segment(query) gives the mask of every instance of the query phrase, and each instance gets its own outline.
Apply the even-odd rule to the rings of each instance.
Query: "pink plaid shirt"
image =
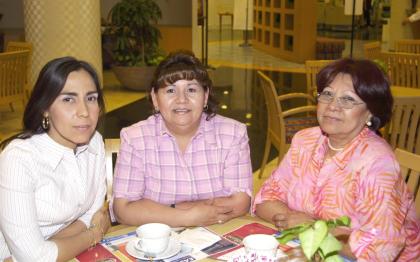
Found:
[[[171,204],[186,201],[192,201],[227,196],[237,192],[245,192],[251,196],[252,192],[252,171],[246,126],[234,120],[217,115],[207,122],[203,114],[197,134],[193,137],[184,154],[181,153],[174,137],[168,132],[160,115],[152,116],[129,127],[122,129],[121,134],[121,145],[116,165],[113,192],[115,198],[123,198],[133,201],[144,198],[164,204]]]

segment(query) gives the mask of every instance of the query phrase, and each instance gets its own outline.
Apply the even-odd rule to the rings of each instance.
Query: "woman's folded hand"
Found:
[[[289,228],[305,223],[309,223],[314,221],[314,219],[310,216],[302,212],[291,211],[289,212],[281,213],[277,213],[273,215],[272,220],[274,225],[280,230],[286,229]]]
[[[223,223],[230,219],[229,213],[232,212],[232,208],[212,205],[204,202],[202,202],[195,205],[188,210],[188,215],[192,221],[189,221],[193,224],[198,225],[204,225],[202,226],[210,225],[218,223]]]

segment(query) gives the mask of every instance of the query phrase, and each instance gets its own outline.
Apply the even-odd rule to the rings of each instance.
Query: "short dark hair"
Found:
[[[198,82],[208,94],[208,102],[207,100],[208,109],[204,111],[207,115],[207,121],[216,114],[218,102],[214,96],[213,91],[213,84],[205,67],[200,61],[192,52],[184,50],[179,50],[171,53],[160,63],[154,73],[149,92],[150,93],[154,87],[154,92],[157,93],[158,89],[166,87],[168,84],[172,84],[179,80],[197,80]],[[148,101],[151,101],[150,96]]]
[[[338,74],[346,74],[351,77],[354,89],[356,93],[366,104],[368,109],[373,115],[371,119],[372,125],[368,127],[372,130],[377,131],[388,123],[391,119],[393,104],[393,99],[390,88],[390,84],[387,75],[377,64],[370,60],[345,58],[333,62],[322,69],[317,76],[317,89],[318,93],[321,93],[325,87],[329,86]]]
[[[61,57],[49,61],[41,70],[24,111],[23,120],[23,131],[2,142],[0,148],[4,148],[7,144],[9,142],[15,138],[26,139],[35,134],[40,134],[46,132],[42,127],[43,113],[48,110],[63,89],[69,74],[72,72],[82,70],[86,71],[91,77],[96,87],[96,91],[98,92],[98,104],[102,114],[105,112],[105,106],[103,94],[97,73],[91,65],[87,62],[70,57]]]

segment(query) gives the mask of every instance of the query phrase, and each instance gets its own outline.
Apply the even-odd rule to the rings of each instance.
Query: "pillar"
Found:
[[[409,15],[408,11],[412,8],[410,7],[411,3],[411,0],[390,0],[391,8],[391,12],[389,22],[389,40],[388,47],[391,51],[395,49],[395,41],[399,39],[408,39],[412,38],[412,33],[410,25],[402,25],[402,20]]]
[[[33,86],[41,69],[46,63],[52,59],[64,56],[71,56],[89,62],[96,69],[102,84],[102,64],[100,14],[100,1],[96,0],[23,0],[25,36],[26,41],[32,43],[33,47],[32,65],[31,72],[31,82]]]

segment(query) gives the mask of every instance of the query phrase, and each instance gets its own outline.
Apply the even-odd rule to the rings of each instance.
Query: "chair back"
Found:
[[[257,71],[259,82],[263,92],[266,106],[267,110],[267,133],[273,140],[275,146],[279,151],[285,147],[286,135],[284,119],[283,120],[281,106],[277,98],[278,96],[273,82],[270,78],[260,71]]]
[[[113,176],[114,170],[114,160],[113,155],[117,156],[119,151],[120,145],[120,139],[118,138],[107,138],[109,139],[105,139],[105,162],[106,172],[107,194],[107,199],[110,200],[112,195]]]
[[[19,101],[25,102],[25,91],[27,71],[27,65],[29,57],[29,51],[15,51],[9,52],[0,53],[0,105],[5,104],[9,104],[13,112],[12,102]]]
[[[381,52],[381,59],[384,60],[392,85],[410,87],[416,88],[420,88],[420,54],[401,53],[395,52]]]
[[[33,51],[33,47],[31,43],[27,42],[8,41],[6,48],[6,52],[17,51],[29,51],[29,55],[27,65],[27,73],[25,81],[25,83],[29,83],[30,79],[31,69],[32,57]],[[26,95],[28,99],[29,97],[31,88],[28,84],[26,87],[27,88],[26,92],[28,93]]]
[[[370,42],[363,45],[364,58],[366,59],[375,60],[373,59],[378,59],[380,58],[381,48],[381,42],[379,41],[373,41],[375,42]]]
[[[6,48],[6,52],[15,51],[22,51],[27,50],[31,52],[32,54],[32,48],[33,50],[32,44],[28,42],[23,42],[9,41],[7,44]]]
[[[406,182],[409,189],[414,195],[414,199],[417,216],[420,217],[420,155],[411,153],[407,151],[397,148],[395,151],[396,157],[400,165],[401,174],[403,178]]]
[[[329,64],[333,62],[335,60],[306,60],[305,63],[306,80],[307,86],[307,93],[314,96],[315,98],[317,89],[316,84],[316,79],[317,75],[322,68]]]
[[[395,45],[396,43],[396,52],[402,52],[411,53],[420,54],[420,39],[398,39],[400,40],[396,40]]]
[[[316,106],[314,106],[315,100],[311,95],[303,93],[292,93],[279,96],[278,95],[273,82],[270,78],[260,71],[257,71],[258,81],[262,89],[267,109],[267,136],[262,163],[260,169],[259,178],[262,178],[265,166],[267,162],[272,144],[278,151],[278,160],[280,161],[288,150],[289,146],[287,139],[288,121],[290,116],[300,115],[301,117],[296,122],[300,121],[306,123],[308,119],[314,120],[313,115],[309,116],[305,113],[312,112],[312,113],[316,112]],[[282,110],[281,101],[297,98],[304,99],[305,104],[312,104],[305,106],[300,106],[284,111]],[[305,127],[313,126],[313,122],[307,126],[301,125],[292,129],[294,133]]]
[[[419,122],[420,114],[420,97],[394,97],[394,103],[392,117],[390,122],[385,128],[385,133],[384,137],[391,145],[394,149],[397,148],[403,149],[411,152],[419,154],[420,152],[420,120]]]

